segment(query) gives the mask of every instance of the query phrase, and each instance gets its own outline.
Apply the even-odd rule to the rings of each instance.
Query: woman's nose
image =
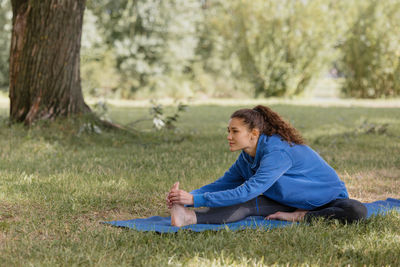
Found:
[[[227,138],[229,141],[230,139],[231,141],[232,137],[231,133],[228,133]]]

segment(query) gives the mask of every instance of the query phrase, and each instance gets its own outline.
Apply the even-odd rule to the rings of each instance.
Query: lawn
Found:
[[[170,185],[179,180],[182,188],[189,191],[215,180],[234,162],[238,154],[229,152],[226,140],[226,128],[229,115],[241,106],[198,105],[190,107],[177,122],[177,132],[155,132],[148,121],[137,123],[135,127],[141,131],[131,133],[103,130],[101,134],[79,131],[83,122],[58,121],[52,124],[40,123],[28,129],[20,125],[8,125],[5,107],[1,108],[0,143],[0,266],[18,265],[53,266],[89,265],[111,266],[115,265],[176,266],[236,266],[287,265],[382,265],[400,266],[400,215],[394,212],[384,217],[375,217],[356,225],[343,225],[333,222],[319,222],[312,225],[300,225],[266,231],[256,230],[207,232],[197,233],[182,230],[176,234],[143,233],[100,225],[100,221],[145,217],[156,215],[169,216],[164,199]],[[351,197],[367,202],[389,197],[400,198],[400,108],[298,106],[285,104],[272,104],[272,108],[280,113],[302,132],[307,141],[338,173],[347,186]],[[148,107],[110,106],[109,114],[112,120],[126,125],[148,114]]]

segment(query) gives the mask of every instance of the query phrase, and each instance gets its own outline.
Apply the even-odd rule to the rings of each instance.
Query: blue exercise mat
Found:
[[[172,233],[176,232],[180,229],[186,229],[197,232],[212,230],[216,231],[224,229],[228,229],[232,231],[247,229],[257,229],[255,228],[268,229],[283,227],[292,224],[292,222],[273,220],[264,220],[264,216],[250,216],[243,220],[231,223],[221,224],[201,224],[189,225],[181,228],[170,225],[170,217],[151,216],[153,217],[141,219],[136,219],[121,221],[117,221],[103,222],[103,223],[118,227],[124,227],[133,229],[139,231],[154,231],[160,233]],[[364,203],[367,208],[368,212],[367,216],[368,218],[373,215],[384,214],[391,210],[395,210],[400,211],[400,200],[398,199],[388,198],[388,199],[371,203]]]

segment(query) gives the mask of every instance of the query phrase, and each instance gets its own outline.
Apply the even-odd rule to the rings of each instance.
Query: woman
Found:
[[[171,211],[171,224],[179,227],[195,223],[217,224],[237,221],[251,215],[266,216],[266,219],[274,219],[292,221],[298,221],[321,217],[351,223],[365,218],[367,213],[366,207],[360,202],[349,198],[345,185],[339,178],[334,169],[329,166],[317,153],[305,144],[301,136],[296,129],[282,119],[278,114],[267,107],[259,105],[252,109],[240,109],[232,114],[228,127],[228,138],[230,151],[243,150],[237,160],[223,176],[214,182],[189,193],[183,190],[179,190],[179,182],[175,183],[167,197],[167,204]],[[192,210],[183,206],[208,207],[204,209]]]

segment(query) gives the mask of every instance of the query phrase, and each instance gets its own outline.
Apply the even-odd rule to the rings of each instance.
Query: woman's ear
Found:
[[[251,131],[252,137],[253,138],[258,138],[260,135],[260,133],[259,129],[255,128]]]

